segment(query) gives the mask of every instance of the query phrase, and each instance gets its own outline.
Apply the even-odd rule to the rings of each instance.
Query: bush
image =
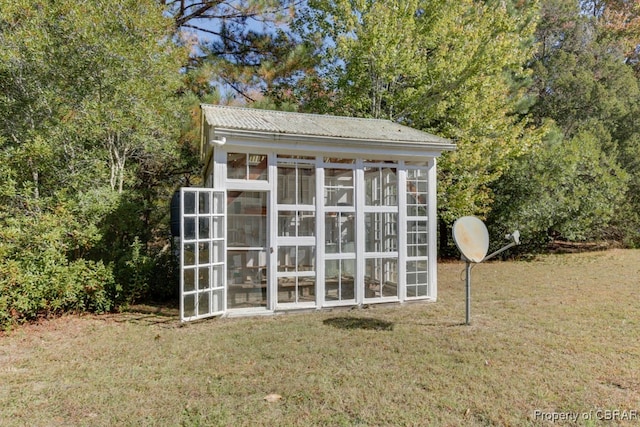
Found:
[[[533,154],[519,160],[499,181],[495,187],[495,202],[489,218],[489,228],[496,232],[496,238],[517,228],[522,232],[521,239],[526,250],[537,251],[546,248],[550,240],[586,241],[606,238],[609,228],[615,220],[617,208],[623,203],[627,187],[628,175],[616,162],[614,158],[601,150],[601,142],[588,132],[580,132],[573,139],[550,141]]]
[[[104,312],[113,309],[115,298],[119,291],[113,275],[111,266],[99,261],[73,258],[73,254],[83,251],[82,245],[95,239],[87,228],[82,228],[68,211],[60,207],[50,212],[40,212],[36,209],[30,215],[11,217],[5,212],[0,213],[4,227],[0,228],[0,328],[5,328],[11,324],[68,312]]]

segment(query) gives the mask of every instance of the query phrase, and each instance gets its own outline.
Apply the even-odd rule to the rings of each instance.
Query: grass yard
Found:
[[[472,326],[465,326],[464,263],[458,262],[439,264],[439,302],[252,318],[216,319],[181,326],[172,310],[140,307],[139,311],[107,316],[67,317],[17,328],[0,338],[0,425],[175,426],[219,425],[230,426],[290,426],[301,425],[343,426],[433,425],[575,425],[573,420],[550,421],[551,417],[578,417],[577,425],[640,425],[640,250],[613,250],[604,252],[546,256],[530,262],[491,262],[473,268]],[[264,397],[276,393],[271,402]]]

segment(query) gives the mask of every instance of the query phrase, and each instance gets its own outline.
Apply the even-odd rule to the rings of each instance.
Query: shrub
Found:
[[[103,312],[111,310],[119,289],[114,279],[111,266],[99,261],[73,258],[73,253],[82,252],[81,246],[95,239],[90,229],[82,227],[68,210],[57,208],[49,212],[33,211],[28,215],[11,217],[6,212],[0,212],[0,218],[6,226],[0,228],[0,328],[6,327],[13,323],[69,312]]]

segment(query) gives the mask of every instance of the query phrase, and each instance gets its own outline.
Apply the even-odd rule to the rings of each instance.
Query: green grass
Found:
[[[640,251],[616,250],[604,252],[543,257],[533,262],[492,262],[473,268],[472,326],[464,326],[464,264],[459,262],[439,264],[439,302],[239,319],[215,319],[181,326],[172,310],[140,307],[138,311],[109,316],[68,317],[17,328],[0,339],[0,425],[174,426],[223,425],[227,426],[280,425],[364,426],[403,425],[553,425],[533,416],[535,410],[593,416],[579,421],[580,425],[640,424]],[[597,419],[598,410],[638,411],[636,419],[620,423]],[[283,396],[273,404],[263,398],[272,392]]]

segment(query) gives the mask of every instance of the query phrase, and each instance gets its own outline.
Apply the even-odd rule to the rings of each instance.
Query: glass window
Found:
[[[300,237],[307,236],[315,236],[315,211],[278,211],[278,236]]]
[[[227,153],[227,178],[230,179],[255,180],[268,180],[268,171],[267,156],[259,154],[235,153]]]
[[[429,172],[425,169],[407,170],[407,216],[427,216],[428,184],[427,176]]]
[[[354,217],[354,213],[336,212],[330,212],[325,218],[325,253],[355,253],[355,240]]]
[[[265,307],[267,302],[266,289],[267,265],[266,261],[267,257],[266,250],[238,250],[227,250],[227,276],[228,288],[227,300],[228,308],[251,307]]]
[[[247,192],[229,191],[227,194],[228,202],[227,237],[229,247],[265,247],[267,239],[266,228],[266,220],[267,200],[265,192]]]
[[[325,300],[330,301],[354,300],[355,296],[355,259],[347,260],[325,260]]]
[[[230,179],[246,179],[247,155],[244,153],[227,153],[227,177]]]
[[[397,213],[385,213],[375,212],[373,213],[365,213],[365,228],[366,232],[365,239],[365,250],[368,252],[397,252]]]
[[[428,273],[427,260],[422,261],[408,261],[406,265],[407,266],[406,271],[407,297],[424,297],[428,296]]]
[[[288,245],[278,247],[278,303],[287,303],[310,302],[315,301],[315,246],[303,245]]]
[[[327,168],[325,171],[325,206],[354,206],[354,171],[351,169],[343,169]]]
[[[277,204],[296,204],[296,169],[295,165],[278,165],[278,169],[277,174],[278,178],[277,199]]]
[[[324,157],[324,161],[325,163],[329,163],[348,164],[355,164],[355,159],[339,158]]]
[[[277,200],[278,204],[315,205],[315,166],[310,164],[282,164],[278,163],[278,179]]]
[[[398,293],[398,262],[396,258],[370,258],[365,261],[365,298],[390,297],[397,297]]]
[[[298,204],[305,205],[315,205],[315,187],[316,183],[315,172],[315,167],[312,165],[298,165],[298,182],[297,186]]]
[[[428,227],[427,220],[413,221],[407,221],[407,257],[426,257],[428,254]]]
[[[278,249],[278,272],[310,272],[315,271],[315,247],[311,246],[280,246]]]
[[[383,167],[364,167],[365,182],[366,206],[397,206],[397,176],[395,168]]]

